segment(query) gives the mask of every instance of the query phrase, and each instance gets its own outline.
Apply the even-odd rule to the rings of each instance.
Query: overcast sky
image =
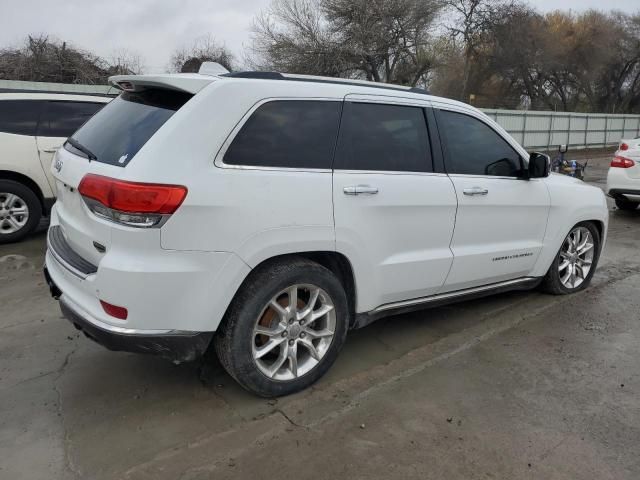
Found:
[[[244,45],[248,45],[252,20],[257,13],[269,5],[270,0],[60,0],[0,0],[0,46],[18,45],[28,34],[47,33],[104,57],[108,58],[118,49],[125,48],[142,56],[147,72],[161,72],[166,69],[172,52],[178,47],[189,46],[197,38],[210,33],[221,43],[225,44],[241,59]],[[617,9],[628,12],[640,11],[639,0],[613,0],[606,2],[599,0],[529,0],[531,4],[543,11],[559,8],[580,11],[589,8],[600,8]]]

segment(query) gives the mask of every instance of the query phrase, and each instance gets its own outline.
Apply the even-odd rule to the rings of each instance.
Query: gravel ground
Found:
[[[436,479],[505,478],[640,478],[640,307],[640,258],[638,254],[640,214],[611,209],[609,239],[591,288],[570,297],[554,297],[535,292],[516,292],[385,319],[351,334],[337,364],[316,386],[299,394],[270,402],[244,393],[216,364],[176,366],[153,357],[106,351],[80,335],[60,314],[56,302],[50,299],[41,276],[45,232],[37,233],[25,242],[0,248],[0,479],[173,479],[270,478],[291,475],[301,478],[432,478]],[[610,155],[591,155],[586,180],[603,187]]]

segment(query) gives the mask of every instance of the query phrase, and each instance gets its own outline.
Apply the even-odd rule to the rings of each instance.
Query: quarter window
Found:
[[[48,137],[61,137],[66,138],[72,135],[81,126],[99,110],[105,105],[100,103],[61,101],[50,101],[44,111],[41,118],[38,130],[38,135]]]
[[[339,145],[335,165],[335,169],[358,170],[417,172],[432,172],[432,161],[426,122],[423,109],[416,107],[369,103],[346,103],[342,120]]]
[[[225,153],[224,160],[225,164],[263,167],[304,168],[331,168],[339,121],[341,102],[329,101],[283,100],[268,102],[259,107],[244,124]]]
[[[439,131],[444,135],[447,155],[446,162],[447,173],[456,174],[484,175],[497,176],[518,176],[522,169],[520,155],[496,132],[483,122],[470,116],[464,114],[441,110],[438,116]]]
[[[4,100],[0,102],[0,132],[21,135],[35,136],[39,117],[43,105],[46,101],[34,100]]]

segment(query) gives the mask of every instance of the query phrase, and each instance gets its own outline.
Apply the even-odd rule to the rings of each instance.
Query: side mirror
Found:
[[[537,152],[532,152],[530,155],[528,168],[529,178],[543,178],[549,176],[551,168],[551,161],[549,156],[545,154]]]

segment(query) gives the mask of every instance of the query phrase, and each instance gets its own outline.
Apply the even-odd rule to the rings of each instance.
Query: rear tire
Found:
[[[592,222],[584,222],[576,225],[570,230],[542,282],[539,287],[545,292],[556,295],[562,295],[574,293],[585,289],[590,283],[595,271],[599,259],[601,244],[599,231]],[[567,269],[572,269],[576,277],[567,276]],[[581,242],[585,242],[582,255],[580,246]],[[580,239],[574,247],[572,242],[576,238]],[[580,232],[578,238],[576,232]]]
[[[36,194],[28,187],[18,182],[11,180],[0,180],[0,244],[16,242],[21,240],[38,226],[42,215],[42,206]]]
[[[617,197],[619,198],[615,198],[615,203],[617,207],[621,210],[630,211],[636,210],[638,206],[640,203],[638,202],[634,202],[622,197]]]
[[[341,283],[331,271],[316,263],[302,258],[289,258],[269,262],[253,271],[243,284],[233,300],[214,338],[214,348],[223,367],[239,384],[252,393],[264,397],[273,397],[291,394],[309,386],[323,376],[335,360],[345,341],[349,323],[349,312],[346,294]]]

